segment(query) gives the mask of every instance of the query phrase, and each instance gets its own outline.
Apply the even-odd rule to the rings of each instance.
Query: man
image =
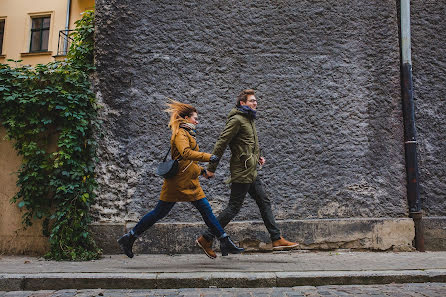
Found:
[[[241,92],[237,97],[236,107],[230,111],[224,130],[220,135],[216,143],[212,154],[221,158],[228,144],[231,151],[230,170],[231,176],[229,182],[231,185],[231,190],[229,202],[227,206],[218,217],[218,219],[223,228],[239,213],[245,197],[248,192],[258,205],[263,220],[271,238],[274,250],[288,250],[296,247],[300,244],[294,242],[290,242],[281,237],[280,232],[276,224],[271,208],[271,203],[264,190],[262,183],[257,175],[257,164],[261,165],[265,164],[265,158],[260,155],[258,138],[255,125],[257,101],[254,90],[248,89]],[[203,250],[208,257],[212,258],[216,258],[216,254],[212,249],[213,234],[208,230],[195,241]],[[212,178],[219,162],[209,165],[205,174],[205,178]]]

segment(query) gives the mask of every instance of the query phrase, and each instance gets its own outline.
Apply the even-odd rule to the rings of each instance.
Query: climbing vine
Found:
[[[81,20],[76,22],[76,29],[71,36],[73,40],[66,60],[33,67],[19,65],[20,61],[16,61],[16,68],[5,64],[0,64],[0,117],[1,125],[6,128],[8,138],[13,141],[16,150],[23,160],[18,173],[17,185],[19,190],[11,200],[22,210],[24,227],[30,226],[35,219],[40,219],[43,225],[44,235],[49,236],[50,250],[45,256],[50,259],[63,260],[88,260],[98,258],[101,252],[95,243],[89,230],[90,217],[89,211],[95,197],[96,182],[94,175],[96,159],[96,142],[92,131],[98,126],[97,111],[94,94],[91,89],[90,75],[93,70],[94,26],[94,12],[86,11]]]

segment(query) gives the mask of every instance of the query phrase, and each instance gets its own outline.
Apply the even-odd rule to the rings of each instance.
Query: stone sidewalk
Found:
[[[253,288],[258,287],[279,287],[367,284],[410,283],[433,282],[446,283],[446,252],[428,252],[424,253],[414,252],[352,252],[346,251],[320,252],[291,251],[293,252],[283,252],[231,255],[213,260],[199,254],[173,255],[137,255],[132,260],[123,255],[106,255],[100,260],[85,262],[64,262],[46,261],[41,258],[9,256],[0,256],[0,291],[41,290],[84,289],[160,289],[226,287]]]
[[[312,286],[260,288],[205,288],[163,289],[90,289],[78,290],[74,289],[62,290],[22,291],[14,291],[4,292],[0,291],[0,297],[92,297],[96,296],[111,297],[211,297],[336,297],[340,296],[359,297],[368,297],[372,296],[379,297],[444,297],[446,290],[446,283],[407,283],[405,284],[369,285],[344,285]]]

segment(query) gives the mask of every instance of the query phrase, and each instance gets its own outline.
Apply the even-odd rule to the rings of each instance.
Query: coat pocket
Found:
[[[240,157],[240,161],[241,165],[244,170],[256,168],[258,160],[258,155],[254,154],[255,153],[251,153],[249,154],[244,154],[241,156]]]
[[[200,166],[196,163],[194,161],[192,165],[191,163],[192,170],[191,168],[192,172],[192,179],[197,179],[198,181],[198,178],[201,172]]]
[[[193,161],[188,160],[181,166],[178,174],[188,176],[188,178],[193,179],[198,178],[198,177],[200,174],[201,170],[197,163]]]

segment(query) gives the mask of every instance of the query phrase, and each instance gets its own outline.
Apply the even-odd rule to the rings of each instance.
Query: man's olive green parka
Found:
[[[228,144],[231,150],[230,169],[231,176],[227,183],[250,183],[254,182],[257,176],[257,164],[260,156],[260,152],[258,138],[256,130],[254,118],[249,114],[242,111],[237,108],[233,108],[228,115],[226,124],[215,145],[213,150],[213,154],[221,158]],[[218,163],[208,164],[207,170],[214,173],[218,165]]]

